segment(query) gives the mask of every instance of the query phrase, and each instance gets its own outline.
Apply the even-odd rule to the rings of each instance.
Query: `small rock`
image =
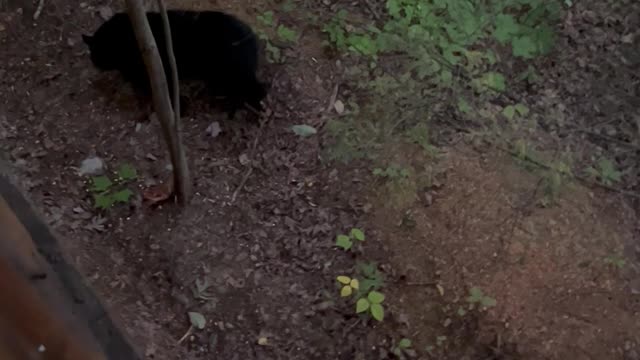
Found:
[[[250,160],[247,154],[241,154],[238,159],[241,165],[245,166],[250,163]]]
[[[214,121],[206,128],[205,132],[210,136],[213,138],[216,138],[221,132],[222,131],[219,123],[220,122]]]
[[[344,112],[345,108],[344,103],[340,100],[336,100],[334,104],[334,108],[338,114],[342,114]]]
[[[79,176],[94,175],[101,175],[104,171],[104,163],[102,159],[98,157],[91,157],[82,161],[81,165],[78,171]]]
[[[6,26],[4,24],[0,23],[0,32],[4,31],[5,29],[6,31]]]

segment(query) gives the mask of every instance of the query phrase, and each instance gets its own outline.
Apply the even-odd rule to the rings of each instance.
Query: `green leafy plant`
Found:
[[[356,305],[356,313],[360,314],[361,313],[367,312],[375,319],[379,321],[383,321],[384,317],[384,308],[382,304],[385,298],[383,294],[377,291],[372,291],[367,294],[366,298],[365,296],[357,300]]]
[[[609,186],[616,182],[621,181],[622,173],[616,169],[614,164],[608,159],[603,157],[599,159],[595,167],[590,167],[587,169],[587,173],[592,176],[597,178],[605,185]]]
[[[626,263],[625,259],[617,255],[613,255],[605,257],[604,261],[607,265],[608,264],[612,265],[619,269],[622,269],[626,264]]]
[[[374,168],[373,175],[379,177],[387,179],[396,180],[408,178],[410,175],[409,169],[395,165],[390,165],[385,168]]]
[[[297,32],[290,28],[284,25],[280,24],[277,28],[276,30],[278,37],[282,40],[286,42],[293,43],[297,42],[298,38],[298,36]]]
[[[347,251],[351,249],[354,243],[354,240],[360,242],[364,242],[365,238],[364,232],[357,228],[352,228],[348,235],[341,234],[336,237],[336,241],[335,245]]]
[[[94,207],[103,210],[109,209],[116,204],[129,202],[134,193],[129,189],[125,187],[126,184],[136,179],[137,175],[135,168],[128,164],[123,164],[116,170],[114,180],[112,180],[106,176],[96,176],[91,178],[91,184],[88,190],[92,193],[94,201]]]
[[[364,262],[357,262],[356,267],[357,271],[361,280],[359,285],[362,292],[367,293],[373,290],[378,290],[383,287],[384,283],[384,278],[383,274],[379,271],[375,263],[371,262],[370,263]]]
[[[288,44],[292,44],[297,42],[299,35],[295,30],[285,25],[278,22],[273,11],[265,11],[265,12],[256,16],[259,26],[256,32],[259,38],[265,41],[265,47],[267,55],[267,60],[271,63],[284,63],[285,57],[280,47],[275,44],[278,40]],[[290,4],[286,6],[291,6]]]
[[[494,307],[497,303],[495,299],[484,294],[480,288],[476,287],[472,287],[469,291],[469,295],[466,300],[469,304],[469,309],[471,310],[477,306],[484,308]]]
[[[412,343],[411,339],[406,338],[402,338],[394,347],[392,351],[395,356],[399,358],[404,358],[405,353],[409,352],[413,353],[413,351],[411,351]]]

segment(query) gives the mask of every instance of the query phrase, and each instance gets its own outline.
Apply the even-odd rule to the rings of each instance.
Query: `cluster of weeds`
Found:
[[[427,130],[431,116],[442,102],[442,93],[454,94],[452,105],[470,118],[494,121],[498,115],[512,122],[529,116],[529,108],[523,103],[507,104],[497,111],[485,107],[490,99],[509,89],[509,79],[499,71],[503,62],[517,59],[525,62],[549,52],[554,43],[553,24],[562,14],[562,2],[558,0],[385,0],[386,17],[382,23],[362,25],[349,23],[350,15],[342,9],[323,27],[330,44],[344,53],[353,54],[362,61],[347,72],[354,85],[364,92],[364,97],[350,99],[346,119],[335,120],[341,125],[329,124],[336,141],[332,157],[347,160],[356,157],[370,156],[376,150],[372,143],[379,139],[406,140],[420,144],[428,152],[431,148]],[[518,81],[535,78],[535,70],[530,65]],[[353,106],[366,98],[366,106]]]
[[[380,290],[384,283],[384,279],[382,275],[378,270],[376,265],[372,263],[361,263],[359,262],[357,266],[357,272],[356,276],[339,275],[336,279],[339,285],[341,297],[353,297],[355,300],[355,312],[358,314],[364,313],[369,315],[376,320],[383,321],[385,312],[383,303],[385,299],[385,295]],[[365,240],[365,236],[363,231],[357,228],[352,228],[348,235],[340,234],[336,237],[335,245],[340,248],[346,251],[352,250],[354,243],[362,244]]]
[[[119,203],[128,203],[133,193],[126,185],[137,178],[137,173],[134,167],[128,164],[122,164],[117,170],[114,175],[113,179],[105,175],[91,177],[91,185],[89,190],[92,194],[94,201],[94,207],[101,210],[106,210]]]
[[[282,51],[283,47],[294,45],[298,42],[299,34],[294,30],[276,19],[274,11],[266,11],[263,13],[256,16],[260,27],[257,30],[258,37],[265,42],[265,48],[267,55],[267,60],[271,63],[284,63],[286,59]],[[283,7],[285,11],[291,3],[287,2]]]

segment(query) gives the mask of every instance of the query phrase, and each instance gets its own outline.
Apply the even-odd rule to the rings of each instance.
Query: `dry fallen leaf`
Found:
[[[143,198],[146,203],[150,205],[154,205],[158,204],[167,200],[171,197],[172,193],[172,187],[170,183],[153,185],[143,191]]]
[[[344,112],[345,108],[344,103],[340,100],[336,100],[334,104],[334,107],[336,111],[338,114],[342,114]]]

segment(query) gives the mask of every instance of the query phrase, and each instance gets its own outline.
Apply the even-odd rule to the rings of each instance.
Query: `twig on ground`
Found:
[[[33,19],[34,21],[38,19],[43,9],[44,5],[44,0],[39,0],[39,2],[36,11],[34,12]]]
[[[375,5],[369,0],[365,0],[365,2],[367,5],[372,14],[376,20],[380,20],[380,15],[375,8]]]
[[[325,111],[326,112],[328,113],[331,112],[334,107],[337,97],[340,84],[338,83],[336,83],[333,89],[331,97],[328,105]]]
[[[232,195],[230,203],[234,203],[240,191],[242,190],[252,173],[254,168],[253,165],[253,160],[258,143],[263,131],[263,126],[267,121],[261,122],[260,127],[257,134],[254,139],[250,153],[249,157],[250,161],[248,165],[249,168],[243,177],[239,185],[236,189]]]

